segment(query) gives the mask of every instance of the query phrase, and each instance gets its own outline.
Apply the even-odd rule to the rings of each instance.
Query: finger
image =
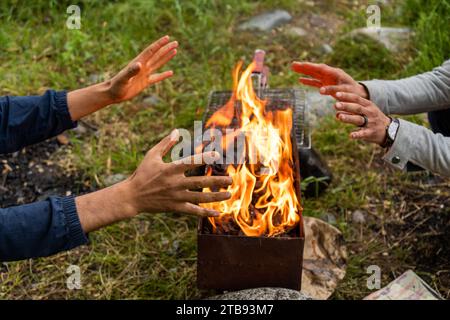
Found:
[[[179,133],[177,129],[174,129],[170,134],[163,139],[155,146],[150,150],[151,153],[161,157],[161,158],[166,155],[169,150],[178,142],[179,138]]]
[[[319,64],[307,62],[293,62],[291,67],[293,71],[307,75],[308,75],[319,80],[320,80],[326,75],[337,75],[337,70],[325,64]]]
[[[137,75],[140,71],[142,67],[142,64],[139,62],[135,62],[126,68],[119,74],[118,81],[120,83],[124,83],[128,82],[131,78]]]
[[[178,41],[174,41],[167,44],[161,48],[148,60],[147,65],[151,70],[157,70],[153,67],[156,66],[159,60],[160,60],[167,54],[178,47]]]
[[[338,92],[347,92],[354,93],[354,86],[346,84],[342,84],[344,85],[337,85],[325,86],[320,88],[320,93],[323,94],[330,95],[334,95]]]
[[[232,182],[232,178],[229,176],[202,176],[200,177],[187,177],[183,182],[181,187],[185,189],[193,190],[197,189],[208,188],[225,188],[229,186]]]
[[[147,48],[143,50],[139,56],[141,58],[145,60],[146,61],[150,59],[160,48],[166,45],[169,41],[169,37],[170,36],[166,35],[148,46]]]
[[[365,112],[366,111],[364,107],[359,104],[355,103],[343,102],[337,102],[334,106],[337,111],[342,111],[358,115],[366,115]]]
[[[359,104],[363,106],[370,106],[371,102],[353,93],[343,92],[337,92],[336,94],[336,98],[340,101],[349,102],[353,102]]]
[[[154,84],[162,81],[174,75],[172,70],[161,73],[153,74],[148,77],[148,84]]]
[[[350,135],[351,138],[357,140],[364,140],[368,139],[372,135],[372,131],[369,129],[359,129],[359,130],[351,132]]]
[[[220,159],[221,159],[221,155],[217,152],[213,151],[211,152],[205,152],[200,154],[196,154],[188,157],[173,161],[171,165],[175,166],[178,172],[184,172],[188,170],[193,169],[202,165],[207,164],[212,164]]]
[[[323,86],[322,82],[316,79],[306,78],[299,78],[299,80],[302,84],[314,87],[318,87],[319,88]]]
[[[162,58],[158,60],[150,67],[149,71],[152,72],[156,71],[168,62],[177,54],[177,50],[176,49],[172,49],[172,50],[165,54]]]
[[[364,125],[365,122],[363,116],[359,115],[354,115],[339,113],[337,116],[337,117],[341,122],[351,124],[358,126],[360,126]]]
[[[221,214],[220,213],[214,210],[200,207],[200,206],[190,203],[184,203],[181,205],[176,207],[176,211],[178,212],[195,215],[202,217],[217,217]]]
[[[206,203],[223,201],[228,199],[232,196],[230,192],[205,192],[185,191],[181,191],[177,196],[178,199],[184,201],[197,204],[200,203]]]

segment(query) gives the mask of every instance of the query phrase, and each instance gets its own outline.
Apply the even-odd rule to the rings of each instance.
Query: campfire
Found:
[[[206,128],[229,129],[233,121],[238,124],[237,130],[231,132],[231,139],[226,132],[221,142],[222,151],[226,154],[230,149],[236,147],[233,142],[237,132],[243,134],[245,144],[241,155],[237,155],[241,163],[225,165],[224,172],[233,178],[233,184],[226,189],[232,194],[231,199],[218,203],[204,204],[203,206],[221,212],[220,218],[209,218],[213,228],[213,233],[230,233],[232,224],[237,224],[244,235],[251,236],[273,236],[285,234],[299,223],[300,219],[301,207],[294,186],[294,165],[290,133],[292,128],[292,109],[288,107],[275,110],[266,110],[267,100],[263,100],[258,97],[253,88],[251,76],[256,66],[255,61],[240,75],[242,62],[234,69],[234,89],[230,100],[210,117],[206,124]],[[221,169],[210,165],[206,174],[221,173]],[[236,101],[240,103],[240,109],[235,108]],[[203,192],[212,192],[209,188]]]
[[[218,211],[220,216],[201,220],[199,224],[198,251],[198,283],[200,288],[226,289],[230,290],[248,288],[259,286],[274,286],[300,289],[303,246],[304,239],[300,200],[300,181],[298,157],[298,148],[308,143],[304,114],[304,97],[302,91],[291,89],[266,89],[268,69],[263,66],[264,52],[258,50],[253,61],[246,69],[242,71],[242,62],[237,65],[233,72],[233,92],[212,92],[204,120],[204,127],[210,136],[209,143],[202,143],[196,152],[207,149],[211,145],[224,156],[222,162],[209,165],[205,168],[205,175],[227,175],[232,177],[233,183],[226,189],[214,190],[204,189],[203,192],[228,191],[232,194],[231,199],[218,203],[202,204],[202,206]]]

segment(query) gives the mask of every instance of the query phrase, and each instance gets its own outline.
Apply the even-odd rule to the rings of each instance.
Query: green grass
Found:
[[[60,162],[81,172],[94,187],[102,187],[103,178],[110,173],[131,173],[148,149],[175,127],[191,128],[194,119],[200,119],[206,104],[209,91],[231,87],[230,73],[234,64],[242,58],[249,62],[256,47],[266,49],[272,87],[292,87],[298,77],[289,70],[289,61],[296,59],[325,61],[346,69],[357,79],[376,77],[392,78],[427,70],[441,63],[449,55],[448,1],[411,1],[382,8],[383,22],[392,25],[409,25],[417,33],[408,56],[397,57],[370,41],[349,40],[342,36],[353,28],[365,26],[365,1],[318,1],[313,5],[293,0],[273,1],[210,1],[206,0],[178,1],[135,0],[131,1],[82,1],[82,30],[65,29],[66,8],[72,1],[36,1],[25,5],[18,1],[9,0],[0,2],[0,94],[21,95],[42,93],[46,88],[73,89],[89,84],[90,76],[95,74],[105,78],[114,74],[150,42],[167,33],[180,42],[179,55],[167,66],[176,72],[172,79],[149,89],[136,100],[107,108],[85,120],[99,128],[98,133],[77,138],[72,136],[72,146]],[[0,298],[130,298],[177,299],[198,297],[200,293],[196,288],[196,218],[173,214],[141,215],[131,221],[120,223],[90,235],[91,245],[52,257],[6,264],[9,272],[0,273]],[[380,250],[380,239],[366,246],[349,222],[348,216],[357,208],[372,208],[381,214],[386,210],[384,201],[394,202],[394,193],[384,190],[383,185],[400,188],[407,178],[399,172],[384,171],[376,161],[381,155],[377,148],[349,140],[350,127],[339,124],[332,118],[327,118],[313,134],[313,143],[326,158],[336,178],[323,198],[304,200],[305,215],[317,216],[329,212],[337,216],[337,225],[344,233],[350,244],[360,244],[366,249],[351,255],[346,277],[336,293],[334,298],[361,298],[368,293],[365,287],[365,266],[377,258],[371,254]],[[294,17],[293,25],[303,26],[307,14],[325,15],[342,23],[332,36],[333,54],[326,56],[318,50],[323,42],[319,35],[304,40],[293,37],[282,30],[275,33],[253,35],[236,32],[236,25],[254,13],[277,7],[289,10]],[[65,288],[66,268],[71,264],[79,264],[82,270],[83,290],[70,291]],[[156,94],[162,102],[154,107],[135,110],[142,96]],[[404,261],[405,252],[398,252],[398,263]],[[317,34],[326,36],[329,31],[317,29]],[[388,272],[383,279],[384,286],[391,277]],[[422,122],[422,118],[415,117],[413,121]],[[404,14],[397,14],[400,7]]]

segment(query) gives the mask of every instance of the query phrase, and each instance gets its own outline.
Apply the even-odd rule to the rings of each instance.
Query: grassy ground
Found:
[[[450,7],[449,1],[389,1],[390,7],[382,7],[382,25],[408,25],[416,30],[416,37],[410,51],[395,56],[368,41],[360,43],[340,38],[349,30],[365,26],[366,1],[254,1],[169,1],[135,0],[131,1],[84,1],[82,5],[82,30],[65,29],[66,9],[70,1],[37,1],[26,6],[17,1],[1,1],[0,10],[0,94],[20,95],[41,93],[47,88],[74,89],[88,84],[96,78],[105,78],[117,71],[149,42],[165,34],[170,34],[181,43],[178,56],[170,65],[176,72],[172,79],[154,87],[132,102],[114,106],[89,117],[86,122],[98,128],[98,133],[71,138],[72,146],[59,153],[61,165],[84,174],[84,182],[93,188],[103,187],[103,178],[112,173],[130,173],[148,149],[174,127],[191,127],[194,119],[200,119],[209,90],[230,88],[230,69],[242,57],[248,63],[255,48],[266,48],[272,88],[296,85],[296,76],[289,71],[288,64],[293,59],[324,61],[345,68],[358,79],[374,77],[394,78],[428,70],[448,57],[450,51],[448,26]],[[313,143],[323,154],[333,170],[336,179],[322,198],[304,200],[305,215],[320,216],[328,212],[337,216],[337,225],[345,234],[351,251],[347,275],[333,297],[359,299],[369,293],[365,283],[367,266],[378,263],[382,268],[382,286],[411,267],[448,298],[450,294],[448,253],[441,242],[448,240],[449,181],[443,179],[437,186],[429,187],[426,175],[408,175],[385,168],[380,160],[381,149],[347,140],[349,128],[329,118],[314,132]],[[196,249],[196,218],[173,214],[141,215],[132,221],[120,223],[90,235],[91,245],[52,257],[5,264],[0,270],[0,298],[151,298],[156,299],[193,298],[201,296],[195,285]],[[262,36],[236,32],[236,25],[254,13],[277,7],[289,10],[294,17],[292,24],[306,29],[310,32],[304,39],[293,36],[284,28]],[[72,291],[66,289],[66,269],[71,263],[81,266],[83,289]],[[349,217],[355,209],[367,211],[368,223],[362,226],[352,224]],[[146,108],[140,101],[147,95],[157,95],[161,101],[155,106]],[[322,43],[329,43],[336,49],[332,54],[325,55],[321,49]],[[423,123],[423,117],[412,117],[413,122]]]

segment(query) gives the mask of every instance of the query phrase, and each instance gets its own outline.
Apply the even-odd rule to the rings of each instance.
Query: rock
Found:
[[[357,35],[364,35],[369,37],[383,45],[390,51],[394,53],[399,52],[403,50],[408,46],[410,38],[412,34],[411,29],[407,28],[401,28],[383,27],[377,28],[371,27],[362,28],[355,29],[348,34],[353,37]]]
[[[336,217],[332,214],[328,213],[325,213],[320,216],[320,219],[330,224],[334,224],[333,225],[337,223]]]
[[[99,82],[103,80],[104,77],[102,75],[96,74],[92,74],[88,76],[88,83],[90,84],[94,84]]]
[[[254,30],[266,32],[287,23],[291,21],[292,17],[287,11],[283,10],[275,10],[263,13],[254,17],[247,21],[241,24],[238,28],[240,30]]]
[[[265,288],[258,288],[242,290],[241,291],[229,292],[219,295],[208,298],[208,300],[312,300],[311,297],[299,291],[289,289],[281,288],[272,288],[269,287]]]
[[[308,110],[309,122],[312,127],[317,127],[320,122],[319,120],[324,117],[332,115],[334,116],[335,112],[333,107],[335,100],[330,96],[326,95],[322,95],[316,90],[309,90],[306,94],[306,101],[308,106]]]
[[[352,213],[352,222],[359,224],[364,224],[366,221],[365,213],[364,212],[360,210],[357,210]]]
[[[103,181],[106,186],[111,186],[124,180],[128,178],[128,176],[124,174],[112,174],[114,175],[107,176]]]
[[[64,133],[57,135],[56,140],[57,138],[57,140],[60,145],[68,145],[70,142],[69,137],[65,134]]]
[[[293,35],[291,36],[305,37],[308,33],[305,29],[298,27],[291,27],[287,31],[286,30],[287,34]]]
[[[178,253],[180,248],[180,241],[178,240],[174,240],[172,243],[172,244],[168,250],[168,253],[172,255],[174,255]]]
[[[155,106],[160,102],[160,98],[159,97],[155,95],[145,97],[142,101],[142,105],[144,108],[149,107]]]
[[[85,125],[84,125],[80,122],[79,122],[77,127],[72,130],[79,136],[82,136],[86,134],[87,134],[88,130]]]
[[[323,44],[321,47],[322,52],[325,54],[329,54],[333,52],[333,48],[328,44]]]
[[[94,133],[98,132],[98,128],[93,125],[88,123],[84,121],[78,121],[78,126],[71,130],[77,135],[75,136],[80,137]]]

